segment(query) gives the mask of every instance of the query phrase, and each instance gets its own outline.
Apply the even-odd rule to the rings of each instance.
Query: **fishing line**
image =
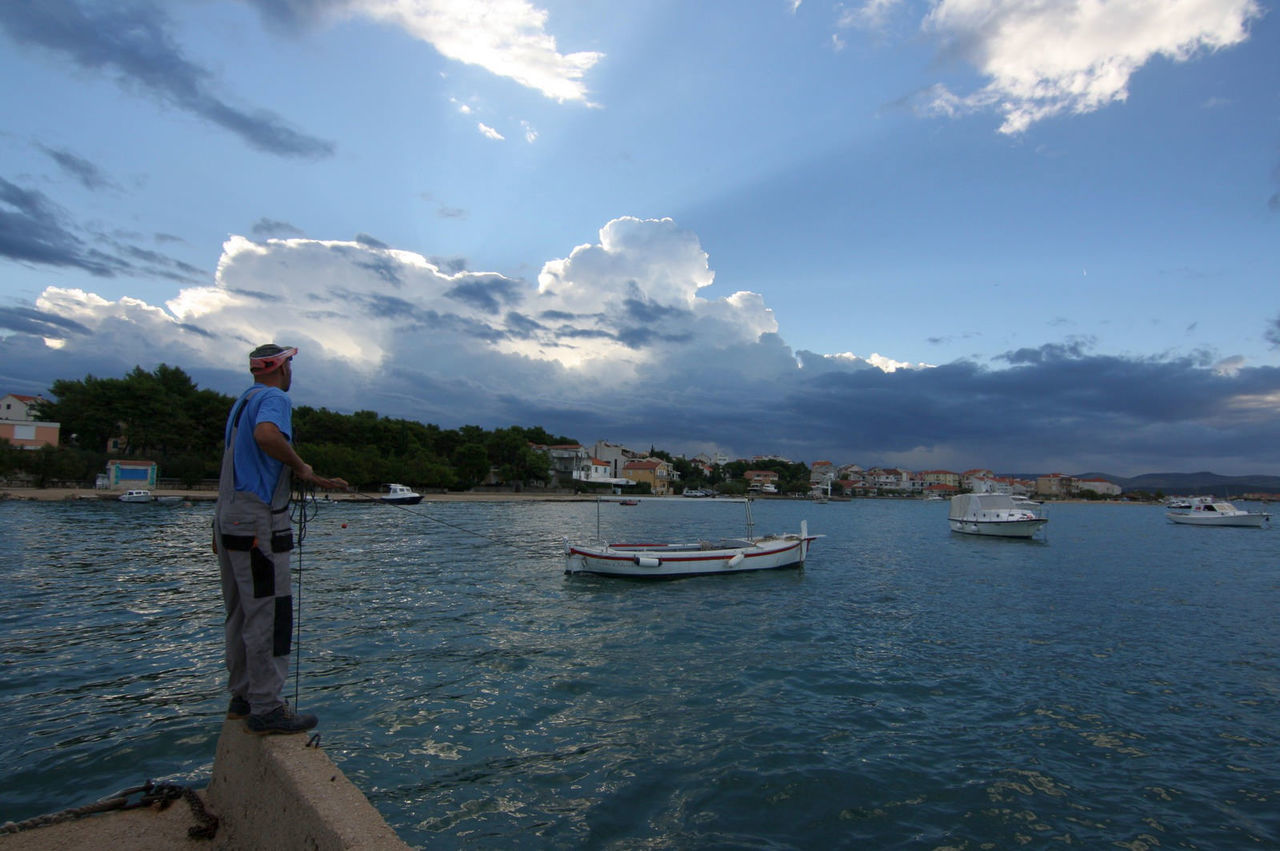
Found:
[[[348,492],[360,500],[374,503],[390,505],[396,508],[467,534],[487,540],[493,543],[516,551],[539,556],[546,556],[545,550],[536,550],[526,546],[521,546],[459,525],[439,518],[419,510],[414,510],[412,506],[387,502],[376,496],[357,491]]]
[[[300,674],[302,650],[301,634],[303,607],[303,548],[309,522],[318,514],[319,502],[315,497],[315,485],[295,482],[290,510],[291,520],[297,528],[295,541],[297,572],[296,605],[294,649],[295,685],[294,706],[298,705],[300,690]],[[546,551],[517,545],[439,518],[408,506],[387,502],[376,496],[353,490],[347,492],[359,500],[380,504],[386,504],[460,532],[487,540],[494,544],[539,557],[545,557]]]
[[[293,499],[290,510],[291,521],[297,526],[295,546],[297,553],[297,575],[295,631],[295,687],[294,708],[298,706],[300,687],[302,607],[303,575],[303,545],[306,535],[308,522],[315,517],[318,510],[318,504],[315,499],[315,485],[307,483],[294,482]]]

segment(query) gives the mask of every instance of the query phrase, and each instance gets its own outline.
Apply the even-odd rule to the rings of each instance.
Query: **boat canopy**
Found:
[[[1020,509],[1024,507],[1014,502],[1010,495],[984,493],[959,494],[951,498],[949,514],[949,519],[961,519],[975,515],[979,512],[1006,509]]]

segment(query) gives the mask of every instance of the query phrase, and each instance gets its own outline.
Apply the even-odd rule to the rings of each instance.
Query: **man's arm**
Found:
[[[303,461],[293,448],[289,441],[273,422],[261,422],[254,427],[253,436],[257,444],[267,455],[289,467],[303,481],[311,482],[323,489],[347,489],[349,484],[343,479],[322,477],[315,474],[311,466]]]

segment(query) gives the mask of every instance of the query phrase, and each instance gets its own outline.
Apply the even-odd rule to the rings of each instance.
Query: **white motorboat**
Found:
[[[1202,526],[1261,527],[1269,521],[1270,515],[1264,512],[1250,512],[1238,508],[1226,500],[1217,500],[1211,497],[1194,498],[1187,508],[1179,508],[1168,511],[1165,516],[1172,522],[1178,524]]]
[[[391,504],[402,505],[414,505],[420,503],[424,497],[405,485],[392,483],[388,485],[388,492],[380,496],[381,501]]]
[[[569,544],[568,538],[564,540],[565,573],[644,578],[672,578],[776,569],[802,566],[813,541],[822,536],[808,534],[807,522],[802,521],[799,534],[777,534],[760,537],[752,537],[751,502],[747,499],[747,537],[695,542]]]
[[[1047,524],[1048,518],[1036,512],[1031,505],[1016,503],[1009,495],[984,493],[959,494],[951,498],[949,520],[951,530],[960,533],[1004,537],[1031,538]]]
[[[129,503],[147,503],[152,502],[152,496],[150,490],[140,489],[133,489],[118,497],[118,501]]]

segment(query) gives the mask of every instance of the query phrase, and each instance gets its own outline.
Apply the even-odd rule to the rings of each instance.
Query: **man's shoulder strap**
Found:
[[[252,389],[245,394],[240,401],[234,415],[232,423],[232,429],[238,428],[240,420],[248,401],[264,389],[264,387],[259,386]]]

